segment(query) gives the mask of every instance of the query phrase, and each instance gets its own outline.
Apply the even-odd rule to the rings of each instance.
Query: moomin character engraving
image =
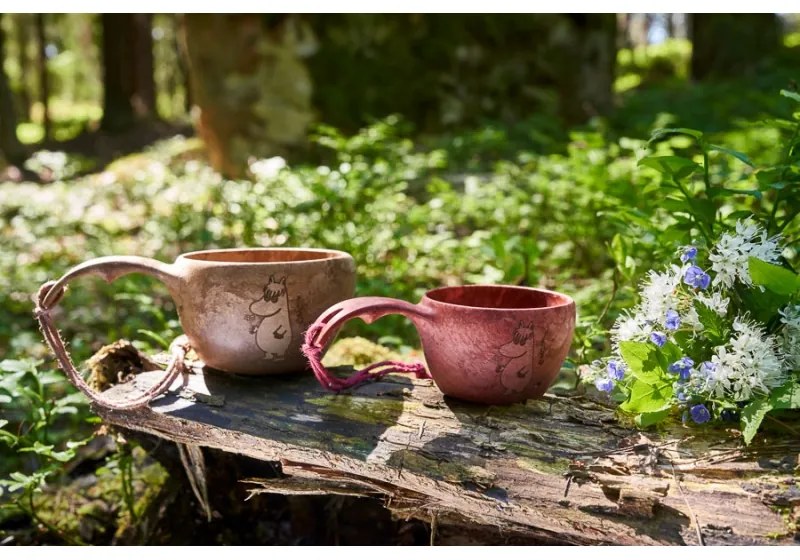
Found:
[[[497,364],[496,371],[500,373],[501,383],[508,393],[522,392],[526,387],[531,377],[533,361],[533,321],[526,324],[520,321],[514,331],[512,341],[500,347],[495,355],[494,360]]]
[[[292,335],[289,314],[287,289],[285,276],[277,280],[271,275],[263,290],[263,295],[251,303],[249,310],[251,314],[245,317],[249,320],[257,320],[256,324],[251,326],[250,333],[256,335],[256,344],[265,354],[265,359],[278,360],[284,359],[291,343]]]

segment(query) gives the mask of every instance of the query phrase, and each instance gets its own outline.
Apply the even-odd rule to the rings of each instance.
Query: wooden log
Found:
[[[310,374],[264,378],[243,378],[199,370],[142,410],[124,411],[97,409],[107,423],[188,445],[206,447],[282,464],[283,478],[244,481],[254,493],[321,494],[381,497],[396,516],[423,519],[435,527],[464,529],[465,542],[480,542],[480,534],[494,534],[506,542],[536,542],[567,544],[799,544],[797,521],[800,509],[798,418],[789,419],[785,430],[744,448],[735,429],[673,427],[657,432],[641,433],[619,421],[612,406],[581,396],[546,395],[544,399],[503,407],[473,405],[444,398],[431,381],[392,376],[337,396],[322,389]],[[128,398],[154,384],[162,372],[150,371],[105,391],[108,397]]]

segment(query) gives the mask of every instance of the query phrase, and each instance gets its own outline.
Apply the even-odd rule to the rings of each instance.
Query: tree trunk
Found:
[[[133,14],[133,43],[132,47],[134,70],[134,87],[132,102],[136,115],[140,117],[147,117],[156,115],[156,100],[154,74],[154,64],[152,26],[152,14]]]
[[[690,35],[693,46],[691,65],[691,74],[693,79],[698,80],[713,78],[732,78],[753,71],[761,62],[779,49],[781,36],[779,22],[775,14],[691,14]]]
[[[27,49],[29,42],[29,14],[15,14],[9,16],[13,18],[17,46],[17,63],[20,69],[24,69],[28,67],[29,63],[27,55]],[[24,121],[30,120],[32,102],[28,81],[23,74],[20,78],[20,86],[18,96],[21,105],[18,114]]]
[[[137,119],[152,116],[155,106],[155,91],[153,75],[153,58],[151,24],[151,14],[102,14],[103,39],[102,47],[104,95],[103,104],[104,110],[101,129],[111,132],[118,132],[131,127]]]
[[[17,118],[14,106],[14,100],[4,68],[0,65],[0,151],[8,163],[15,164],[20,164],[24,159],[24,151],[16,135]],[[5,60],[5,32],[0,24],[0,61]]]
[[[294,16],[228,15],[208,15],[186,14],[184,27],[193,99],[201,111],[197,128],[206,145],[212,165],[227,176],[242,176],[246,171],[250,157],[266,157],[286,154],[287,150],[305,143],[307,127],[311,120],[311,78],[301,57],[303,36],[308,32]]]
[[[48,74],[46,49],[47,45],[45,30],[44,14],[36,14],[35,25],[36,29],[38,53],[38,67],[40,90],[40,96],[42,104],[42,121],[44,132],[44,139],[47,140],[50,136],[49,99],[50,95],[49,74]]]
[[[556,80],[561,102],[560,107],[561,116],[568,122],[575,123],[584,121],[590,117],[606,113],[613,107],[613,88],[616,60],[616,33],[617,29],[616,16],[612,14],[570,14],[569,19],[570,26],[569,41],[562,45],[565,64],[557,75]]]

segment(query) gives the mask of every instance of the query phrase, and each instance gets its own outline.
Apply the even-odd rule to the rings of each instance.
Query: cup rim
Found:
[[[455,308],[481,310],[506,311],[541,311],[553,309],[559,309],[575,305],[573,298],[563,293],[542,288],[534,287],[499,284],[465,284],[467,285],[445,286],[427,291],[424,296],[425,299],[437,305]],[[468,305],[448,302],[432,297],[439,293],[454,289],[472,289],[475,288],[501,288],[532,293],[532,292],[552,295],[556,296],[563,301],[555,305],[550,305],[542,307],[491,307],[472,305]]]
[[[198,264],[234,266],[249,267],[255,266],[297,264],[318,263],[331,260],[342,259],[353,259],[352,255],[341,250],[307,247],[242,247],[238,248],[200,250],[183,253],[177,257],[176,261],[185,260]],[[222,255],[236,252],[241,253],[245,252],[260,253],[283,253],[294,252],[317,253],[322,255],[318,258],[292,259],[256,262],[247,262],[228,260],[221,260],[196,258],[200,255]]]

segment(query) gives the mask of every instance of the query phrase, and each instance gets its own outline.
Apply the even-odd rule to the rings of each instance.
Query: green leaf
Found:
[[[703,137],[703,133],[699,130],[684,128],[660,128],[653,131],[650,138],[647,143],[648,146],[653,143],[663,139],[671,135],[684,135],[692,137],[699,140]]]
[[[744,309],[746,309],[754,319],[765,324],[770,322],[774,317],[776,313],[790,301],[791,296],[779,294],[773,292],[769,290],[761,291],[757,289],[750,289],[748,290],[743,290],[740,294]]]
[[[792,409],[796,409],[800,408],[800,385],[793,380],[772,392],[769,397],[769,401],[771,408],[777,410]]]
[[[800,103],[800,95],[796,92],[791,91],[783,89],[780,91],[780,95],[788,98]]]
[[[718,145],[712,144],[708,146],[711,151],[716,151],[724,153],[733,157],[751,167],[757,167],[748,157],[748,156],[740,152]]]
[[[645,412],[636,416],[635,421],[638,427],[643,428],[659,423],[668,417],[670,412],[671,408],[668,406],[661,410],[650,412]]]
[[[672,382],[668,381],[651,384],[645,382],[637,379],[633,382],[628,400],[619,407],[626,412],[639,413],[644,413],[657,412],[663,410],[667,405],[673,394]]]
[[[628,368],[628,372],[635,378],[647,383],[656,383],[660,381],[663,373],[663,369],[657,358],[653,345],[648,343],[642,342],[625,341],[620,343],[620,353]]]
[[[727,341],[728,333],[730,327],[726,318],[720,316],[713,310],[698,300],[693,301],[694,308],[703,327],[704,335],[713,346],[721,345]]]
[[[697,171],[702,170],[702,166],[689,159],[677,156],[649,156],[641,159],[638,163],[639,166],[649,167],[676,179],[681,179],[686,177]]]
[[[750,275],[754,284],[764,287],[777,294],[791,296],[800,290],[800,277],[791,271],[782,267],[768,263],[754,257],[750,257],[748,262]]]
[[[7,372],[14,373],[21,373],[25,372],[30,371],[32,367],[32,363],[30,361],[10,359],[6,359],[0,362],[0,370]]]
[[[767,399],[760,399],[751,402],[743,408],[741,415],[741,425],[743,438],[746,444],[750,443],[756,434],[767,413],[773,408]]]

